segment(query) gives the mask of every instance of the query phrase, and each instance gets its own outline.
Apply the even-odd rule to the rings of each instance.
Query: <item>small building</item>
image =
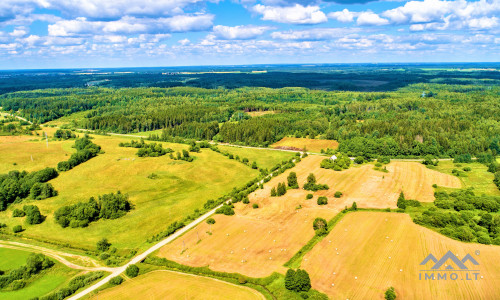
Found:
[[[337,156],[336,155],[332,155],[330,158],[330,160],[336,160],[337,158]]]

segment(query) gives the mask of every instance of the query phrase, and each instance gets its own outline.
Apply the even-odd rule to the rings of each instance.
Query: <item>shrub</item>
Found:
[[[472,157],[469,153],[465,154],[458,155],[454,158],[453,162],[456,163],[471,163],[472,161]]]
[[[259,205],[256,203],[255,202],[252,206],[253,209],[255,209],[259,208]]]
[[[379,157],[377,160],[378,163],[386,164],[390,163],[390,158],[386,156],[382,156],[384,157]]]
[[[329,189],[328,185],[324,184],[317,184],[315,175],[312,173],[310,173],[307,178],[307,180],[306,184],[303,185],[304,190],[314,191],[323,190],[327,190]]]
[[[108,251],[111,245],[106,238],[103,238],[96,243],[96,247],[99,252],[103,252]]]
[[[396,299],[396,295],[394,287],[391,287],[386,290],[385,295],[384,295],[386,300],[394,300]]]
[[[215,224],[216,222],[214,218],[208,218],[206,222],[208,224]]]
[[[116,276],[116,277],[111,278],[109,282],[110,284],[115,285],[121,285],[119,284],[123,283],[124,279],[120,276]]]
[[[403,210],[406,209],[406,203],[404,193],[401,191],[397,201],[397,207]]]
[[[12,215],[12,217],[24,217],[26,215],[24,211],[19,209],[14,209]]]
[[[222,207],[218,208],[215,212],[217,214],[222,214],[230,216],[235,214],[235,213],[232,207],[228,205],[224,204]]]
[[[313,198],[313,194],[310,193],[306,195],[306,200],[309,200]]]
[[[469,166],[465,167],[464,166],[463,171],[468,172],[470,172],[472,170],[471,167],[467,167]]]
[[[363,164],[364,162],[364,158],[361,156],[359,156],[355,158],[354,161],[355,164]]]
[[[328,224],[326,220],[322,218],[316,218],[313,223],[313,228],[318,236],[326,235],[328,232]]]
[[[321,196],[322,197],[318,197],[317,202],[318,205],[324,205],[328,204],[328,201],[327,197]]]
[[[495,173],[499,171],[500,171],[500,164],[495,162],[492,162],[492,163],[488,165],[488,172]]]
[[[24,230],[21,225],[15,225],[12,229],[14,233],[18,233],[24,231]]]
[[[297,176],[295,172],[290,172],[290,173],[287,178],[287,182],[289,187],[293,189],[295,189],[299,188],[297,180]]]
[[[31,225],[39,224],[43,222],[45,218],[46,217],[42,216],[40,212],[38,207],[34,205],[24,205],[23,210],[26,214],[26,222]]]
[[[238,279],[239,284],[246,284],[247,282],[247,280],[244,276],[240,275],[239,274]]]
[[[139,273],[139,269],[136,265],[132,264],[133,265],[129,265],[126,269],[125,272],[127,276],[132,278],[136,277]]]
[[[334,195],[335,198],[339,198],[344,194],[342,192],[338,191],[336,191]]]

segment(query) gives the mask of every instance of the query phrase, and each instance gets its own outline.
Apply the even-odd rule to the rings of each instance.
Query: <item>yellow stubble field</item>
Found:
[[[425,168],[421,169],[419,163],[394,163],[388,167],[393,172],[385,173],[373,170],[373,165],[365,165],[338,172],[319,168],[320,162],[325,157],[310,155],[299,163],[292,169],[274,178],[262,188],[249,195],[250,204],[236,203],[234,216],[215,215],[216,224],[210,226],[204,222],[177,240],[161,249],[158,255],[180,263],[192,266],[208,266],[215,271],[236,272],[255,277],[269,276],[274,271],[282,272],[286,270],[283,266],[314,234],[312,223],[316,217],[330,219],[346,206],[350,206],[356,200],[359,207],[373,207],[377,208],[396,207],[396,200],[404,182],[417,180],[417,184],[407,184],[416,190],[409,190],[407,194],[423,201],[432,201],[432,192],[431,181],[436,180],[442,175],[444,179],[437,183],[446,184],[446,180],[453,182],[452,176],[433,171]],[[311,192],[302,189],[288,190],[286,195],[279,197],[270,197],[270,190],[280,182],[286,182],[286,178],[291,171],[296,171],[300,187],[305,182],[309,173],[315,173],[319,183],[327,183],[331,190],[314,192],[314,199],[305,200],[306,195]],[[329,198],[328,205],[320,206],[316,204],[317,197],[323,195]],[[339,189],[345,195],[338,199],[332,196]],[[258,203],[259,209],[252,209],[252,203]]]
[[[398,299],[497,299],[500,294],[500,246],[465,243],[453,240],[431,230],[415,224],[407,214],[375,212],[354,212],[344,217],[328,235],[305,256],[301,266],[310,274],[313,288],[325,293],[332,299],[384,299],[384,293],[391,285],[395,288]],[[469,253],[478,261],[479,267],[467,262],[469,269],[479,269],[478,280],[466,280],[475,279],[475,275],[467,275],[462,271],[457,271],[459,278],[455,280],[424,280],[424,274],[419,281],[420,270],[429,270],[433,265],[432,261],[422,267],[420,263],[431,253],[439,260],[447,251],[452,251],[460,260]]]
[[[251,300],[256,300],[265,299],[263,295],[250,288],[236,285],[210,278],[167,271],[154,271],[129,280],[118,286],[103,291],[94,296],[92,299],[136,299],[139,295],[143,299],[190,299],[217,300],[228,299],[229,295],[232,299]]]

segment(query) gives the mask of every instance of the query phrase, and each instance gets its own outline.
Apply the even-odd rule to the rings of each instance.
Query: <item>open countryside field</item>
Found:
[[[127,281],[120,285],[103,291],[91,298],[95,300],[99,299],[103,300],[122,299],[137,299],[138,294],[143,299],[202,299],[219,300],[231,298],[231,299],[252,300],[265,299],[262,295],[253,289],[210,278],[167,271],[154,271]]]
[[[255,277],[267,276],[276,271],[283,272],[287,270],[282,266],[314,235],[312,224],[316,217],[330,219],[346,206],[350,206],[355,200],[359,207],[368,207],[377,208],[396,207],[396,200],[404,180],[418,182],[411,185],[407,193],[417,199],[432,201],[432,188],[427,177],[437,180],[442,176],[444,181],[438,183],[445,184],[447,179],[453,180],[452,176],[426,169],[423,165],[416,163],[392,163],[393,174],[373,170],[373,165],[369,164],[339,172],[319,168],[322,156],[309,155],[292,169],[274,178],[262,188],[249,195],[250,205],[236,203],[235,208],[236,216],[215,215],[216,224],[210,226],[205,223],[201,224],[171,244],[162,248],[158,255],[174,261],[192,266],[208,266],[215,271],[236,272]],[[286,195],[279,197],[270,197],[270,190],[280,182],[286,182],[286,178],[291,171],[296,171],[300,187],[311,172],[315,174],[319,183],[327,183],[331,190],[314,192],[314,199],[305,200],[306,195],[311,192],[302,189],[288,190]],[[322,206],[317,205],[316,198],[322,195],[329,197],[329,204]],[[336,190],[344,191],[344,196],[339,199],[332,197]],[[259,209],[252,209],[252,203],[258,203]],[[212,235],[206,234],[212,230]]]
[[[493,182],[494,177],[493,173],[487,172],[487,167],[483,164],[478,163],[458,164],[462,167],[458,167],[451,161],[440,161],[438,166],[432,168],[444,173],[451,174],[453,169],[461,170],[463,175],[457,178],[462,182],[464,188],[473,188],[475,193],[478,195],[484,194],[493,195],[500,195],[500,191],[497,186]],[[462,171],[463,167],[470,167],[472,171],[468,172]]]
[[[102,147],[103,153],[67,172],[63,172],[55,179],[49,182],[59,191],[59,196],[39,201],[26,200],[19,204],[12,205],[5,211],[0,213],[0,223],[5,223],[10,227],[21,223],[26,229],[23,236],[47,239],[80,247],[94,248],[97,241],[106,236],[116,248],[134,248],[142,246],[147,239],[165,229],[172,222],[181,219],[203,205],[209,199],[215,199],[231,191],[232,188],[242,185],[257,175],[258,171],[210,150],[205,149],[198,153],[191,154],[197,158],[193,162],[175,161],[166,156],[149,158],[140,158],[135,155],[137,148],[122,148],[117,145],[123,141],[130,141],[130,138],[96,135],[93,141]],[[118,191],[128,193],[135,208],[119,219],[94,222],[87,228],[62,228],[54,222],[53,214],[59,207],[80,202],[87,202],[90,197]],[[12,209],[19,208],[29,202],[36,204],[47,218],[42,224],[32,226],[24,224],[23,218],[12,218]],[[188,145],[163,144],[175,150],[187,149]],[[146,178],[153,173],[158,174],[158,179]]]
[[[234,156],[238,156],[242,159],[244,158],[248,158],[250,162],[250,166],[254,160],[260,168],[268,169],[274,167],[278,163],[291,158],[295,155],[293,152],[277,151],[271,151],[263,149],[241,148],[243,147],[229,146],[219,145],[218,148],[223,151],[233,154]]]
[[[338,149],[338,141],[328,140],[313,139],[305,138],[286,137],[271,145],[272,148],[293,148],[301,150],[306,149],[307,151],[319,153],[323,149],[328,149],[326,148],[334,149]]]
[[[318,244],[304,258],[301,267],[308,271],[311,277],[313,288],[325,293],[333,299],[383,299],[383,292],[392,285],[395,289],[398,299],[497,299],[500,292],[500,247],[477,244],[468,244],[453,240],[431,230],[414,224],[407,214],[372,212],[357,212],[349,214]],[[449,249],[461,259],[469,252],[479,263],[479,267],[466,263],[470,269],[480,269],[480,276],[477,281],[459,280],[449,280],[431,281],[419,280],[419,269],[430,269],[432,262],[424,266],[418,264],[431,253],[439,260]],[[476,249],[481,253],[478,257],[475,253]]]
[[[75,151],[70,147],[75,141],[50,141],[48,147],[45,141],[41,141],[41,137],[33,136],[2,136],[0,139],[0,174],[8,172],[12,170],[20,170],[33,171],[42,169],[46,167],[55,167],[59,161],[65,160],[67,159],[66,155],[70,155]]]
[[[71,269],[54,260],[55,265],[49,269],[42,272],[29,280],[29,284],[25,287],[19,290],[13,291],[6,291],[0,290],[0,299],[12,300],[23,299],[29,299],[47,294],[63,286],[74,276],[81,271]],[[26,264],[26,260],[30,253],[30,252],[5,248],[0,248],[0,269],[8,274],[9,271]]]

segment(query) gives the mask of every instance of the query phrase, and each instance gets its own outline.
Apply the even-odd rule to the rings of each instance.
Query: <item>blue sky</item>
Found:
[[[397,62],[498,62],[500,55],[500,0],[468,1],[464,0],[380,1],[358,0],[217,0],[206,1],[196,0],[1,0],[0,5],[0,69],[168,66],[228,64]]]

